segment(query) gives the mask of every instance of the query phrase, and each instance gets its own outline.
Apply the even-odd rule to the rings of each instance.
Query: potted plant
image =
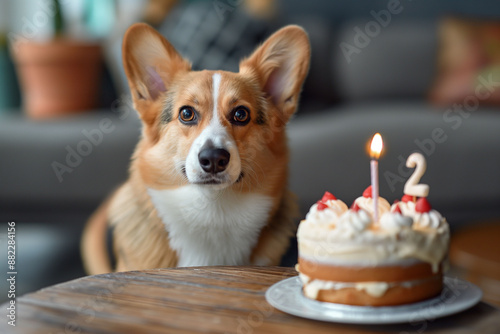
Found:
[[[51,17],[54,29],[54,37],[46,41],[29,40],[24,38],[18,40],[10,47],[16,66],[22,93],[24,109],[31,118],[40,119],[88,110],[96,107],[99,86],[103,61],[100,43],[76,40],[65,35],[65,25],[59,0],[53,0],[50,7],[51,13],[46,17]]]

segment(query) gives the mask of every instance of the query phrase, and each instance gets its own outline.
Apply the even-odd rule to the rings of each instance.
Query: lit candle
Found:
[[[373,138],[371,142],[370,148],[370,152],[371,162],[370,162],[372,193],[373,205],[374,209],[373,214],[374,222],[377,223],[378,221],[378,201],[379,193],[378,170],[378,159],[382,151],[383,145],[382,136],[378,133],[376,133]]]

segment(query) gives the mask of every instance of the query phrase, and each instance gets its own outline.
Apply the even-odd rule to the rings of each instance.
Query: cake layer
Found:
[[[424,279],[442,274],[442,264],[435,273],[432,266],[425,262],[417,261],[410,265],[371,266],[332,266],[310,261],[299,256],[299,264],[298,271],[312,279],[316,279],[329,281],[346,282],[399,282],[403,281]]]
[[[440,294],[443,286],[442,275],[436,275],[429,279],[417,281],[397,283],[388,284],[384,290],[381,296],[370,294],[368,290],[362,286],[350,287],[346,287],[338,289],[324,289],[316,290],[307,288],[309,284],[313,284],[314,281],[304,284],[304,292],[307,297],[321,301],[326,302],[362,306],[391,306],[412,303],[434,297]]]

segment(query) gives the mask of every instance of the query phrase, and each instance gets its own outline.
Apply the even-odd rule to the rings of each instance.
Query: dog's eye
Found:
[[[246,107],[240,106],[234,109],[232,113],[231,122],[236,125],[246,125],[250,120],[250,113],[249,111]]]
[[[192,107],[185,106],[181,108],[179,114],[179,118],[181,122],[191,124],[195,122],[196,122],[196,113]]]

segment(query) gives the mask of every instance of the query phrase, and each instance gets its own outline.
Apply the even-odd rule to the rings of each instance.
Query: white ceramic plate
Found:
[[[305,297],[302,292],[302,284],[298,276],[280,281],[271,286],[266,292],[266,300],[274,307],[284,312],[300,317],[323,321],[360,324],[391,324],[435,319],[460,312],[473,306],[481,300],[482,292],[478,287],[471,283],[457,278],[445,277],[443,291],[440,296],[424,301],[407,305],[388,307],[376,307],[354,306],[314,301]]]

